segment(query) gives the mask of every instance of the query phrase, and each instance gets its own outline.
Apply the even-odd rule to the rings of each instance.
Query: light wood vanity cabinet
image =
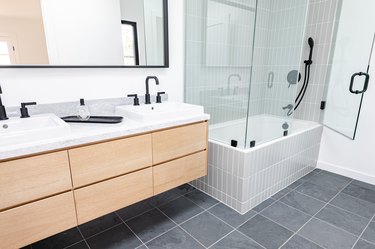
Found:
[[[152,171],[151,167],[146,169],[142,170],[99,183],[90,186],[75,190],[75,197],[76,203],[78,224],[82,224],[93,219],[112,212],[147,198],[153,196],[153,190]]]
[[[42,155],[16,160],[4,162],[0,163],[0,210],[39,199],[69,190],[72,188],[68,156],[67,151],[58,152]]]
[[[148,167],[152,166],[152,153],[151,134],[144,135],[138,136],[128,138],[81,147],[69,150],[69,154],[72,173],[73,185],[75,188],[124,174]]]
[[[77,225],[75,209],[73,195],[72,191],[58,195],[24,205],[4,211],[0,212],[0,248],[5,249],[19,248],[58,233],[64,231]]]
[[[208,121],[178,127],[174,127],[141,135],[132,136],[105,142],[73,148],[69,148],[61,151],[13,160],[0,162],[0,249],[18,248],[32,243],[91,220],[191,181],[207,174],[207,131]]]

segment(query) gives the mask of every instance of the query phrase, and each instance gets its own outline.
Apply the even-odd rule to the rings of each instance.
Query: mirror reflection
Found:
[[[0,66],[12,65],[101,66],[167,66],[168,62],[167,40],[167,20],[164,16],[165,9],[167,4],[167,0],[40,0],[0,0]]]

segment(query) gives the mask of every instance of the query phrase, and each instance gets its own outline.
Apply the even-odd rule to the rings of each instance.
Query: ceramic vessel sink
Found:
[[[131,105],[117,106],[116,109],[116,113],[127,118],[141,122],[157,122],[167,120],[192,117],[204,114],[203,106],[193,105],[184,103],[174,102],[166,102],[162,103],[156,103],[152,104],[135,106]]]
[[[35,115],[28,118],[12,118],[8,120],[0,121],[0,146],[5,146],[39,141],[40,140],[51,139],[59,137],[68,135],[70,131],[70,126],[54,114],[44,114],[40,115]]]

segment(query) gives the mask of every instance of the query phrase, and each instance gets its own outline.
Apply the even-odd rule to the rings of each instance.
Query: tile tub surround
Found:
[[[209,164],[208,175],[192,182],[192,185],[230,207],[243,214],[247,212],[288,185],[302,177],[314,169],[316,166],[319,151],[322,126],[316,125],[299,132],[261,145],[252,149],[243,150],[223,145],[214,141],[209,141]]]
[[[203,114],[198,116],[150,123],[144,123],[138,122],[125,118],[123,122],[119,124],[90,124],[70,123],[71,131],[70,135],[52,139],[36,141],[30,141],[30,143],[25,143],[9,146],[0,146],[0,160],[4,160],[50,151],[67,148],[80,145],[122,137],[129,136],[156,130],[198,122],[209,119],[209,115]],[[89,102],[88,100],[88,104],[92,110],[92,114],[99,115],[115,115],[114,110],[115,106],[125,104],[119,98],[115,101],[111,100],[100,100]],[[65,109],[73,108],[73,103],[63,103],[61,104],[45,105],[34,107],[39,109],[30,110],[30,115],[35,115],[48,112],[50,113],[54,113],[59,116],[70,115],[74,114],[74,112],[70,110],[64,113]],[[74,108],[77,106],[76,102]]]
[[[248,212],[242,215],[211,197],[189,185],[183,185],[162,194],[117,211],[59,234],[35,243],[25,248],[42,249],[50,248],[59,249],[66,248],[99,249],[113,248],[166,249],[193,249],[197,248],[224,249],[233,248],[242,249],[257,248],[262,249],[283,248],[313,249],[332,248],[375,249],[375,200],[371,198],[375,195],[375,186],[366,184],[339,175],[316,169],[309,174],[290,185]],[[326,190],[334,186],[335,195],[327,201],[322,201],[314,197],[323,195]],[[321,185],[323,187],[307,194],[303,194],[303,187],[307,184]]]

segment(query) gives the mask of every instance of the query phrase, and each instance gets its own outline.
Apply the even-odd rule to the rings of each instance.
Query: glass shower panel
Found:
[[[360,5],[356,0],[342,0],[338,10],[337,23],[334,47],[332,48],[331,61],[331,68],[326,100],[326,108],[324,112],[324,124],[336,131],[354,140],[357,127],[361,105],[364,93],[361,92],[365,86],[366,76],[370,62],[370,58],[374,40],[375,28],[375,20],[373,16],[375,5],[375,1],[371,0],[362,0]],[[350,92],[350,82],[353,77],[353,81],[352,92]]]
[[[253,45],[256,10],[256,0],[237,1],[227,0],[187,0],[186,4],[185,63],[185,102],[204,106],[205,112],[211,114],[210,127],[210,139],[244,148],[245,142],[246,123],[248,111],[249,91],[253,53]]]
[[[284,136],[284,132],[290,132],[293,125],[293,114],[298,84],[302,84],[302,81],[297,84],[298,72],[301,67],[303,46],[308,43],[304,39],[304,35],[308,5],[308,0],[302,0],[296,1],[292,0],[258,0],[256,23],[253,64],[252,70],[250,92],[249,105],[248,109],[249,113],[246,138],[246,147],[251,147],[252,144],[258,145],[272,140]]]

